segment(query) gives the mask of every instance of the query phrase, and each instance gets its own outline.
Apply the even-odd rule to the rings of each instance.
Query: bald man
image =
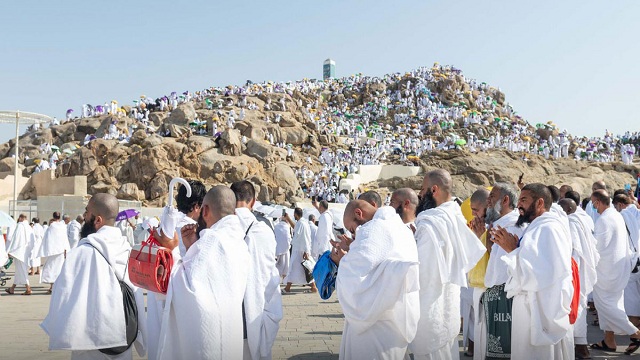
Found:
[[[460,327],[460,288],[467,286],[466,273],[472,269],[484,254],[487,249],[468,227],[458,204],[452,200],[452,178],[446,170],[438,169],[429,172],[425,175],[420,194],[421,198],[419,203],[415,237],[417,244],[420,263],[420,309],[421,313],[417,334],[410,346],[415,359],[457,359],[459,355],[457,337]]]
[[[389,206],[393,207],[406,225],[415,233],[416,229],[414,224],[416,216],[416,211],[419,201],[417,194],[412,188],[400,188],[392,193]]]
[[[408,344],[414,339],[419,313],[419,301],[418,260],[416,246],[412,233],[392,207],[387,206],[377,209],[368,202],[361,200],[354,200],[348,203],[343,217],[345,228],[355,235],[355,240],[351,243],[348,253],[335,246],[330,257],[339,267],[336,286],[339,301],[342,307],[345,319],[340,351],[340,359],[404,359]]]
[[[558,203],[567,214],[568,218],[572,243],[572,257],[578,267],[580,283],[580,298],[578,312],[578,316],[574,325],[574,339],[576,358],[584,359],[591,356],[589,351],[587,339],[587,321],[586,317],[587,311],[588,296],[592,291],[597,278],[596,267],[600,258],[596,246],[596,240],[593,235],[593,223],[590,217],[583,211],[578,211],[578,207],[574,199],[566,197],[561,199]],[[572,197],[571,192],[567,192]]]
[[[143,292],[130,283],[127,271],[127,264],[131,248],[127,240],[114,225],[119,208],[117,199],[111,194],[96,194],[89,200],[84,215],[85,222],[81,229],[81,239],[76,247],[70,250],[56,282],[52,295],[48,315],[40,325],[49,337],[49,350],[72,350],[71,359],[110,359],[114,358],[101,353],[98,349],[127,345],[126,330],[122,292],[118,280],[122,280],[134,290],[138,314],[138,335],[134,344],[140,356],[144,356],[144,301]],[[125,352],[117,356],[117,359],[132,359],[132,350],[130,346]]]
[[[382,205],[382,200],[380,196],[377,192],[373,190],[369,190],[359,195],[358,200],[362,200],[367,202],[377,209],[381,207]]]
[[[224,186],[214,186],[205,196],[202,204],[198,225],[204,229],[196,235],[197,225],[193,224],[182,226],[181,233],[186,250],[185,256],[173,265],[159,340],[158,359],[243,359],[243,322],[242,305],[248,277],[248,267],[243,265],[249,263],[250,257],[245,239],[245,232],[239,218],[235,215],[236,197],[232,190]]]

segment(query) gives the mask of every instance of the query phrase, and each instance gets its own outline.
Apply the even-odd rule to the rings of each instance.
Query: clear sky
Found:
[[[640,0],[499,1],[495,0],[403,1],[183,1],[44,1],[23,0],[3,3],[0,24],[0,110],[32,111],[62,118],[69,107],[79,115],[82,103],[99,104],[115,99],[121,104],[130,103],[141,95],[156,97],[175,91],[195,91],[209,87],[263,80],[286,81],[304,78],[322,78],[321,64],[328,56],[335,60],[337,76],[346,76],[359,72],[368,75],[402,72],[435,63],[451,64],[463,70],[465,75],[501,88],[514,108],[532,124],[551,120],[575,135],[602,135],[606,129],[619,133],[640,130],[640,116],[634,109],[640,98],[640,47],[637,42],[640,31]],[[0,141],[5,141],[14,134],[10,125],[0,125]]]

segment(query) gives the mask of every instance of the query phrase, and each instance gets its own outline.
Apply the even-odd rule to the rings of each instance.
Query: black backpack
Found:
[[[134,294],[132,289],[122,280],[118,279],[122,294],[126,328],[126,333],[127,345],[123,346],[101,349],[99,351],[107,355],[118,355],[123,353],[128,350],[136,339],[138,334],[138,311]],[[105,260],[117,278],[115,271],[107,259],[99,250],[89,243],[85,243],[94,248]],[[125,269],[125,275],[126,273],[126,267]]]

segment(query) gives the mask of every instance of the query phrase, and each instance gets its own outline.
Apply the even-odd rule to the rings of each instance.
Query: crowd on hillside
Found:
[[[528,154],[536,154],[548,158],[573,158],[577,160],[606,162],[618,160],[629,165],[640,148],[640,131],[616,136],[607,131],[603,137],[578,137],[559,130],[554,123],[539,123],[533,126],[524,121],[505,100],[500,90],[463,75],[461,71],[453,67],[435,64],[405,73],[388,74],[381,77],[371,77],[358,74],[343,78],[320,81],[309,79],[292,82],[271,82],[255,83],[248,81],[242,86],[213,87],[195,92],[172,93],[155,99],[143,95],[126,108],[113,101],[94,106],[86,104],[81,107],[81,118],[109,114],[133,118],[127,129],[121,130],[113,123],[102,137],[128,142],[134,131],[140,129],[166,136],[171,135],[168,129],[161,133],[148,118],[153,111],[171,111],[181,103],[192,102],[215,111],[214,119],[196,119],[189,124],[193,134],[219,136],[226,128],[234,128],[237,121],[243,121],[249,111],[261,110],[263,121],[279,124],[285,111],[299,111],[319,129],[318,135],[337,135],[348,150],[324,148],[318,160],[322,166],[320,171],[311,171],[312,159],[305,155],[309,164],[297,169],[298,179],[309,196],[318,195],[327,198],[337,198],[339,179],[358,171],[358,166],[394,161],[409,164],[429,151],[459,149],[463,148],[473,152],[501,149],[521,153],[525,162]],[[35,171],[55,167],[60,149],[43,148],[43,157]],[[264,140],[275,146],[286,149],[289,157],[297,150],[266,132]],[[84,139],[84,145],[96,138],[92,133]],[[74,111],[69,108],[66,121],[72,120]]]

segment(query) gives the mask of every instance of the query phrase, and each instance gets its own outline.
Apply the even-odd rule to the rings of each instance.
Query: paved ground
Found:
[[[293,287],[293,294],[282,296],[285,316],[281,323],[281,327],[273,351],[273,359],[338,359],[343,323],[343,318],[340,307],[334,296],[331,301],[322,301],[317,294],[304,293],[304,288]],[[32,296],[8,295],[3,290],[12,284],[12,279],[1,289],[2,295],[0,299],[0,315],[2,327],[0,338],[0,359],[69,359],[69,352],[47,352],[48,338],[38,325],[48,312],[49,296],[44,294],[48,286],[39,285],[37,275],[30,278],[34,292]],[[599,359],[628,358],[622,352],[628,343],[628,338],[618,337],[618,353],[591,352],[593,357]],[[589,326],[589,342],[595,342],[601,339],[602,334],[595,326]],[[13,268],[7,274],[13,277]],[[640,357],[635,353],[634,358]]]

